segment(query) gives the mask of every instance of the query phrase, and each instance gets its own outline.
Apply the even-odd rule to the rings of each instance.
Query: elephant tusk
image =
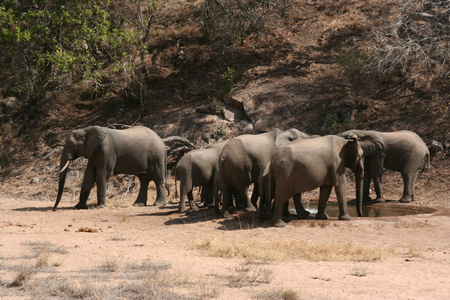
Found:
[[[64,166],[60,171],[59,173],[61,173],[65,171],[69,165],[71,161],[69,159]]]

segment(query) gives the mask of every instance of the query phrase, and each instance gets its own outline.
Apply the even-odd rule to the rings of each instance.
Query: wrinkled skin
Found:
[[[383,167],[391,170],[400,172],[404,182],[404,188],[402,197],[399,201],[403,203],[408,203],[414,200],[414,190],[415,182],[420,168],[423,164],[425,158],[426,160],[426,166],[429,166],[430,155],[427,146],[419,136],[412,131],[380,132],[371,130],[367,131],[359,130],[351,130],[338,134],[344,138],[351,135],[357,136],[360,141],[364,153],[365,167],[365,175],[363,189],[363,200],[367,201],[371,200],[369,196],[370,183],[372,179],[377,198],[376,197],[375,202],[385,202],[382,186],[382,175]]]
[[[219,142],[214,144],[213,144],[204,149],[193,150],[185,154],[178,162],[175,169],[175,183],[178,179],[180,182],[180,196],[179,211],[184,212],[187,210],[185,202],[186,197],[188,198],[190,207],[193,211],[198,211],[198,208],[194,201],[192,191],[195,186],[202,186],[202,201],[207,205],[212,203],[212,197],[216,198],[215,193],[215,175],[218,170],[218,158],[221,151],[226,142]]]
[[[291,129],[286,131],[272,131],[255,135],[245,134],[229,140],[222,150],[219,159],[220,187],[222,191],[223,201],[222,210],[224,218],[230,216],[229,208],[232,201],[232,193],[234,192],[241,201],[243,206],[246,211],[256,211],[256,203],[259,197],[258,179],[262,168],[271,160],[277,149],[290,142],[299,139],[305,139],[310,138],[310,136],[295,129]],[[253,193],[251,199],[248,195],[249,186],[253,183],[254,185]]]
[[[260,218],[265,219],[270,219],[272,215],[269,212],[270,208],[274,209],[271,204],[274,197],[274,190],[270,189],[269,180],[270,161],[261,171],[258,181],[259,185],[260,201],[259,210]],[[293,196],[293,199],[298,219],[306,219],[310,214],[303,206],[301,200],[301,193],[300,193]],[[289,202],[287,201],[283,208],[283,216],[289,216]]]
[[[147,191],[150,179],[155,182],[157,191],[157,198],[154,205],[162,206],[166,204],[166,196],[164,188],[168,191],[166,167],[166,153],[165,144],[158,135],[147,127],[138,126],[123,130],[118,130],[97,126],[93,126],[73,131],[67,137],[60,161],[60,178],[57,198],[53,210],[55,210],[61,199],[68,167],[71,161],[83,156],[89,160],[85,171],[81,189],[79,202],[74,208],[79,209],[87,209],[87,200],[93,185],[97,184],[97,205],[105,206],[107,181],[112,174],[125,174],[136,175],[140,181],[140,189],[135,205],[147,205]]]
[[[349,140],[336,136],[326,136],[313,139],[296,141],[280,149],[273,157],[269,170],[269,182],[270,190],[275,190],[275,208],[271,223],[278,227],[285,226],[282,216],[283,205],[293,196],[320,187],[318,210],[315,219],[328,219],[325,209],[331,192],[334,187],[339,206],[339,220],[347,220],[351,218],[347,210],[347,183],[344,169],[349,168],[355,172],[356,184],[357,214],[362,217],[361,205],[362,199],[362,184],[364,175],[363,152],[357,139]],[[266,210],[270,208],[266,205]]]

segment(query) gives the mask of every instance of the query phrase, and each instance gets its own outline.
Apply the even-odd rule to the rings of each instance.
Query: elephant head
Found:
[[[275,144],[276,149],[278,149],[283,146],[284,146],[291,142],[295,140],[302,139],[309,139],[310,137],[309,135],[302,132],[296,129],[292,129],[294,128],[284,131],[276,131]]]
[[[356,208],[358,216],[363,217],[362,210],[363,188],[362,190],[364,175],[364,164],[363,151],[361,145],[361,143],[358,138],[355,134],[350,134],[346,136],[347,144],[345,144],[341,153],[342,159],[346,167],[350,169],[354,172],[355,176],[356,190]]]
[[[384,144],[383,139],[379,133],[371,130],[367,131],[357,130],[349,130],[339,134],[342,138],[350,139],[355,137],[359,139],[365,157],[379,153],[380,154],[384,153],[384,148],[385,148]]]
[[[59,182],[57,199],[54,205],[53,210],[55,211],[61,199],[65,182],[65,180],[70,162],[80,157],[84,157],[89,159],[93,157],[95,151],[102,143],[107,133],[99,126],[92,126],[86,128],[72,131],[66,139],[64,148],[61,155],[60,162]]]

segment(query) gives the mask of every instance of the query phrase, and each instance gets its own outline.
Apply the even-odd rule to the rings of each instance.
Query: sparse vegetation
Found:
[[[9,286],[12,287],[17,287],[22,286],[34,276],[36,272],[35,268],[31,266],[26,264],[24,264],[14,267],[14,268],[16,275],[14,279],[10,284]]]
[[[265,267],[265,263],[257,261],[247,260],[242,264],[236,267],[233,274],[230,277],[230,284],[233,286],[240,286],[250,284],[266,283],[270,283],[273,278],[273,274],[270,270]]]
[[[349,274],[353,276],[359,277],[363,277],[367,276],[367,271],[363,268],[356,268],[351,270],[350,270]]]
[[[265,241],[252,239],[240,239],[238,238],[230,240],[218,238],[217,236],[212,235],[198,240],[193,240],[189,247],[201,251],[206,254],[213,257],[236,258],[275,261],[297,260],[324,261],[375,261],[383,259],[391,254],[390,249],[374,248],[369,248],[349,242],[338,242],[318,243],[307,241],[285,241],[274,238]]]
[[[232,68],[228,67],[227,66],[227,70],[223,73],[222,72],[221,76],[224,86],[224,90],[225,94],[229,94],[229,93],[233,92],[234,88],[235,81],[238,74],[236,70]]]

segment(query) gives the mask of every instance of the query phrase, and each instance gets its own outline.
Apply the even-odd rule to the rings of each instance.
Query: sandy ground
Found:
[[[51,210],[53,202],[49,200],[32,200],[0,197],[0,299],[47,299],[52,295],[56,298],[68,298],[72,297],[101,299],[105,298],[166,299],[185,297],[189,299],[332,299],[450,299],[450,209],[437,205],[432,201],[422,201],[424,205],[433,209],[419,214],[397,217],[367,218],[354,218],[349,221],[339,221],[334,217],[327,221],[303,220],[290,219],[286,228],[273,228],[250,213],[240,213],[228,219],[217,217],[211,208],[182,215],[177,212],[177,204],[172,203],[162,209],[154,206],[138,207],[114,203],[115,199],[110,199],[106,208],[83,210],[72,210],[76,200],[63,199],[57,212]],[[314,261],[298,259],[257,262],[241,258],[217,258],[192,248],[193,241],[209,237],[226,240],[239,239],[294,241],[310,241],[317,244],[328,242],[345,243],[350,242],[364,247],[382,249],[386,254],[382,259],[373,261]],[[163,297],[154,297],[143,292],[132,297],[123,293],[106,293],[104,288],[81,296],[74,293],[50,293],[39,287],[39,278],[49,281],[59,278],[82,284],[92,280],[103,286],[128,279],[126,266],[144,262],[168,266],[166,271],[174,276],[169,296]],[[38,255],[33,248],[40,247],[63,249],[51,252],[44,267],[36,268],[31,279],[21,286],[11,287],[21,265],[35,265]],[[255,274],[253,279],[235,279],[246,267]],[[109,272],[101,272],[109,260],[120,265]],[[354,216],[354,207],[349,206],[350,213]],[[80,232],[84,228],[96,232]]]

